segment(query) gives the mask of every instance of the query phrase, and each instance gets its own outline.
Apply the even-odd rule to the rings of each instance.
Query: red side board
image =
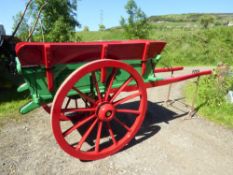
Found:
[[[148,40],[132,40],[128,41],[120,41],[90,42],[68,43],[58,43],[22,42],[17,44],[16,49],[17,56],[18,56],[22,66],[26,66],[45,65],[48,69],[54,65],[59,64],[74,63],[93,60],[106,58],[113,59],[121,60],[130,59],[140,59],[144,60],[148,58],[152,58],[161,53],[166,44],[166,43],[162,41]]]

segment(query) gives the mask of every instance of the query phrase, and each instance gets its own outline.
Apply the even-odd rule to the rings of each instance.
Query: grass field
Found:
[[[160,64],[167,65],[216,65],[220,62],[223,62],[228,64],[233,65],[233,61],[232,57],[233,53],[233,27],[214,27],[216,28],[204,29],[172,29],[168,30],[168,29],[161,30],[157,29],[153,29],[151,32],[150,39],[163,40],[167,42],[167,45],[163,53],[163,58]],[[118,29],[113,29],[108,31],[100,32],[80,32],[76,34],[81,37],[83,41],[90,41],[113,40],[118,40],[127,39],[124,35],[122,30]]]
[[[19,109],[19,108],[25,104],[29,101],[28,96],[28,94],[24,93],[20,93],[16,92],[16,88],[3,88],[5,89],[0,89],[0,95],[1,93],[0,100],[0,124],[1,126],[1,122],[5,119],[10,119],[17,120],[20,118]]]

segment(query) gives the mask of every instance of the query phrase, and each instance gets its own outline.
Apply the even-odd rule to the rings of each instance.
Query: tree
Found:
[[[47,35],[47,40],[52,41],[69,41],[72,34],[75,30],[75,27],[80,25],[76,19],[77,0],[49,0],[48,3],[42,13],[42,20],[45,27],[45,35]],[[40,6],[43,5],[45,0],[36,0],[34,1],[38,4],[37,5],[36,11],[38,11]]]
[[[207,29],[212,22],[213,24],[215,20],[213,16],[209,15],[205,15],[201,17],[200,22],[203,27],[203,28]]]
[[[125,6],[126,11],[128,15],[128,18],[126,19],[122,17],[120,23],[125,32],[126,36],[131,39],[134,38],[140,39],[143,38],[148,38],[151,28],[151,26],[146,15],[137,5],[134,0],[128,0],[127,4]]]
[[[85,32],[89,32],[90,30],[88,26],[84,26],[83,31]]]
[[[41,12],[40,18],[42,22],[44,31],[45,39],[45,41],[51,41],[55,42],[64,41],[68,41],[73,40],[73,36],[75,31],[75,28],[80,26],[80,25],[76,19],[77,0],[32,0],[32,2],[30,6],[30,8],[27,14],[28,16],[32,16],[32,24],[29,25],[31,26],[36,21],[39,11],[40,13],[40,8],[47,2],[46,6],[45,6]],[[39,27],[37,27],[35,32],[39,30]]]
[[[99,31],[104,31],[106,29],[105,25],[101,24],[99,24]]]
[[[27,37],[28,37],[30,28],[28,23],[27,21],[27,17],[25,17],[22,21],[22,22],[16,33],[16,36],[22,40],[22,41],[26,41]],[[20,12],[16,14],[13,18],[13,30],[15,29],[21,17],[22,13],[23,12]]]

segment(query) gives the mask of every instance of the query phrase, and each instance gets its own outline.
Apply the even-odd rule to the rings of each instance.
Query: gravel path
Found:
[[[183,104],[176,102],[171,106],[167,107],[160,102],[164,100],[167,94],[168,86],[163,87],[148,89],[148,109],[145,121],[135,140],[128,145],[125,149],[114,155],[98,161],[84,162],[71,157],[62,151],[56,143],[51,130],[49,116],[41,108],[27,115],[19,122],[9,122],[1,128],[0,135],[0,175],[12,174],[33,175],[49,174],[52,175],[76,174],[85,175],[104,175],[108,174],[119,175],[127,174],[167,175],[196,175],[201,174],[205,175],[209,174],[214,175],[233,175],[233,130],[226,129],[213,123],[197,117],[190,120],[185,120],[189,109]],[[172,99],[182,98],[181,91],[184,83],[173,84],[172,93]],[[190,68],[180,72],[182,74],[192,71]]]

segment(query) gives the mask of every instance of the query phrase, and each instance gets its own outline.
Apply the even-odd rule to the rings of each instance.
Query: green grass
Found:
[[[167,45],[165,49],[162,54],[163,58],[160,63],[161,64],[166,66],[177,65],[213,65],[217,65],[220,61],[228,64],[233,65],[233,61],[232,57],[233,53],[233,27],[216,27],[209,29],[162,29],[164,30],[154,28],[150,35],[150,39],[163,40],[167,42]],[[127,39],[124,35],[122,30],[118,29],[114,29],[101,32],[80,32],[76,33],[81,37],[83,41],[88,41],[111,40],[118,40]]]
[[[178,65],[176,64],[189,65],[217,65],[220,61],[228,64],[233,65],[233,61],[232,57],[233,53],[233,28],[225,27],[221,27],[219,28],[214,28],[206,30],[202,29],[195,30],[191,31],[181,30],[175,30],[170,33],[166,33],[166,37],[161,38],[168,42],[167,48],[165,50],[163,63],[165,64]],[[155,38],[157,37],[152,37]]]
[[[115,30],[98,31],[84,32],[78,32],[77,35],[80,36],[82,41],[95,41],[112,40],[124,40],[127,38],[124,35],[122,30],[118,30],[114,29]]]
[[[230,128],[233,128],[233,104],[228,103],[225,99],[227,89],[222,90],[218,88],[220,87],[215,85],[217,83],[211,80],[207,80],[210,78],[202,78],[200,82],[199,89],[195,106],[196,106],[198,111],[197,111],[199,115],[212,121],[219,124],[226,126]],[[184,91],[188,103],[190,103],[195,89],[195,87],[194,83],[188,83],[185,88]],[[233,79],[231,80],[230,80],[232,84],[231,85],[233,86]],[[229,86],[228,89],[229,89],[233,88]]]
[[[18,93],[15,88],[11,88],[7,89],[0,89],[0,122],[3,122],[5,118],[6,119],[11,119],[16,120],[20,119],[21,114],[19,112],[19,108],[27,102],[28,102],[28,95],[24,93]]]

